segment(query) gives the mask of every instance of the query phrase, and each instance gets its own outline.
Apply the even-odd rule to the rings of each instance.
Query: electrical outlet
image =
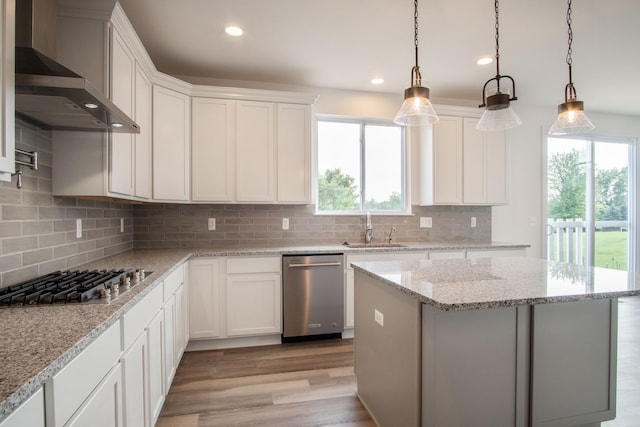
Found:
[[[81,238],[82,236],[82,219],[76,219],[76,238]]]
[[[282,229],[285,230],[289,230],[289,218],[283,218],[282,221]]]
[[[374,309],[374,318],[375,322],[379,324],[380,326],[384,326],[384,314],[376,309]]]
[[[214,218],[208,218],[208,230],[211,231],[215,231],[216,229],[216,219]]]
[[[476,227],[476,217],[471,217],[471,226],[472,228]]]
[[[121,218],[120,221],[120,232],[123,233],[124,231],[124,218]]]
[[[420,217],[420,228],[431,228],[432,226],[432,217]]]

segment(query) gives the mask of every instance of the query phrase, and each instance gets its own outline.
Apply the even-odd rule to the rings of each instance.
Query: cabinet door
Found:
[[[176,337],[175,333],[176,317],[176,311],[175,296],[171,296],[164,306],[164,327],[163,334],[164,340],[163,344],[164,348],[164,386],[165,394],[168,393],[171,383],[175,375],[176,367],[177,366],[175,356],[175,341]]]
[[[44,402],[44,394],[42,388],[41,388],[16,409],[5,419],[0,423],[0,427],[45,427]]]
[[[178,288],[175,294],[175,331],[174,354],[174,363],[176,370],[185,349],[186,342],[185,337],[185,325],[187,321],[186,317],[187,313],[185,303],[186,296],[184,292],[184,284]]]
[[[240,202],[267,202],[275,200],[274,155],[274,104],[266,102],[241,101],[236,104],[236,199]]]
[[[487,132],[485,137],[486,181],[486,189],[487,203],[492,205],[501,204],[506,204],[508,200],[507,180],[508,166],[508,148],[506,138],[506,132]]]
[[[126,426],[134,426],[147,427],[151,425],[149,421],[149,400],[148,377],[149,373],[148,364],[148,339],[146,329],[138,337],[121,358],[121,364],[123,380],[123,408],[124,422]]]
[[[219,275],[220,261],[216,259],[209,259],[207,260],[193,260],[189,261],[189,271],[188,275],[189,279],[188,295],[189,301],[189,336],[194,339],[203,338],[215,338],[220,336],[220,292]]]
[[[135,92],[134,88],[136,69],[135,57],[114,26],[111,28],[111,100],[128,116],[133,116]],[[109,163],[109,191],[125,195],[132,195],[134,191],[134,138],[133,134],[126,134],[112,133],[110,142]]]
[[[355,274],[353,268],[347,268],[345,272],[345,323],[344,325],[345,329],[350,329],[354,328],[354,310],[355,302],[354,298],[355,286]]]
[[[158,200],[179,201],[189,200],[189,189],[190,173],[189,169],[190,157],[190,106],[189,97],[176,91],[159,86],[154,86],[153,92],[153,197]]]
[[[445,117],[440,117],[439,122],[433,125],[433,166],[434,204],[460,204],[462,201],[462,158],[463,138],[462,119],[459,117]]]
[[[161,411],[165,396],[163,380],[164,376],[164,336],[163,332],[164,328],[164,313],[161,309],[156,316],[152,319],[147,328],[149,359],[148,363],[149,369],[149,405],[151,425],[155,425]]]
[[[296,104],[277,104],[277,184],[278,202],[297,203],[309,203],[311,198],[310,165],[311,130],[311,106]]]
[[[1,12],[0,21],[0,46],[2,46],[2,54],[0,57],[0,98],[3,102],[0,102],[0,181],[11,181],[11,174],[15,172],[15,130],[14,107],[14,53],[15,49],[14,45],[15,33],[14,29],[15,15],[15,0],[3,0],[0,3]]]
[[[226,284],[227,300],[227,336],[234,336],[282,333],[281,296],[281,274],[238,274],[227,276]]]
[[[234,180],[235,170],[234,166],[235,118],[235,101],[204,98],[192,98],[192,201],[234,201]]]
[[[88,426],[97,427],[119,427],[123,426],[122,408],[122,374],[119,362],[116,366],[91,395],[79,410],[65,426],[70,427],[84,427]]]
[[[140,134],[134,134],[135,145],[134,150],[135,173],[134,186],[134,195],[139,198],[149,199],[151,196],[151,173],[152,151],[152,85],[150,80],[140,66],[136,66],[135,91],[135,111],[134,118],[136,122],[140,127]]]
[[[464,127],[463,132],[464,139],[463,146],[463,202],[466,204],[481,204],[486,203],[487,199],[486,188],[486,179],[487,169],[485,139],[486,132],[478,131],[475,127],[479,119],[465,118],[463,120]]]

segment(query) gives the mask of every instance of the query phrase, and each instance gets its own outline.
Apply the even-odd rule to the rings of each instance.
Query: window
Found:
[[[317,191],[317,211],[321,213],[357,213],[382,211],[388,213],[406,213],[408,204],[406,190],[404,128],[388,122],[351,119],[319,118],[318,122]]]
[[[635,192],[634,144],[630,141],[602,138],[551,138],[547,138],[547,258],[555,260],[623,270],[634,270],[633,258],[635,220],[635,208],[632,196]]]

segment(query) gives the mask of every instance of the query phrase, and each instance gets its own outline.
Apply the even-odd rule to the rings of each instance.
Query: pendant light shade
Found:
[[[414,28],[415,64],[411,71],[411,87],[405,89],[404,96],[404,101],[400,109],[394,119],[394,123],[405,126],[422,126],[436,123],[439,119],[429,99],[429,89],[422,86],[422,81],[418,63],[418,1],[414,0]]]
[[[584,112],[584,103],[577,100],[577,94],[572,81],[572,46],[573,34],[571,25],[572,21],[571,15],[572,11],[572,0],[568,0],[567,16],[566,21],[568,25],[568,43],[567,62],[569,69],[569,82],[565,87],[565,102],[558,106],[558,116],[555,122],[549,130],[549,135],[567,135],[587,132],[593,130],[595,127]]]
[[[394,119],[394,123],[405,126],[420,126],[432,124],[438,121],[439,119],[429,99],[429,89],[421,86],[413,86],[405,90],[405,99],[400,109]]]
[[[485,108],[481,118],[476,126],[477,129],[483,131],[501,131],[519,126],[522,122],[510,105],[510,102],[518,99],[515,95],[515,81],[511,76],[505,75],[500,75],[499,62],[500,57],[499,50],[499,7],[498,0],[495,0],[494,4],[496,21],[495,25],[496,55],[496,76],[486,82],[483,87],[482,102],[478,108]],[[508,79],[511,83],[513,96],[500,85],[501,79]],[[495,82],[494,94],[487,96],[487,87],[491,82]]]

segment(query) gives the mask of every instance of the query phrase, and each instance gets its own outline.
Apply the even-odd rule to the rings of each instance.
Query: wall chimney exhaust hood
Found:
[[[18,0],[16,4],[15,99],[16,116],[44,129],[131,133],[139,133],[139,126],[86,79],[54,61],[55,51],[56,6],[55,0]]]

